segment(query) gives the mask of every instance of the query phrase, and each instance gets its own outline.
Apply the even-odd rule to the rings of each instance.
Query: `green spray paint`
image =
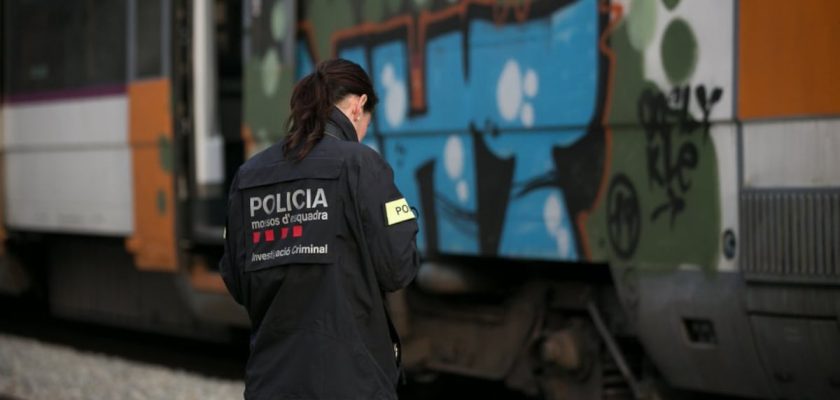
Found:
[[[695,70],[698,58],[698,47],[696,39],[692,30],[686,21],[678,18],[670,22],[664,33],[664,36],[661,44],[660,55],[664,69],[669,80],[672,84],[677,85],[685,83]]]
[[[157,192],[156,196],[156,200],[157,210],[158,211],[160,215],[165,215],[167,211],[167,205],[166,196],[163,190],[159,189]]]
[[[173,156],[172,145],[171,141],[164,133],[160,133],[158,140],[158,155],[160,166],[162,170],[168,173],[172,173],[173,169]]]
[[[275,71],[260,60],[252,59],[245,63],[244,74],[245,94],[244,103],[244,118],[252,133],[258,147],[263,147],[279,140],[285,133],[284,125],[289,113],[288,97],[293,84],[291,70],[277,66],[277,76],[271,76]],[[267,79],[276,79],[276,81],[266,82]],[[265,132],[265,135],[258,135],[258,132]],[[273,86],[268,88],[270,82]],[[267,73],[266,68],[270,69]]]
[[[627,27],[630,41],[635,49],[641,51],[647,48],[654,37],[657,17],[657,4],[653,1],[637,1],[632,3],[627,17]]]
[[[663,0],[663,3],[668,10],[672,11],[677,7],[680,2],[680,0]]]
[[[720,220],[719,188],[716,153],[711,139],[701,129],[685,135],[673,128],[671,147],[666,147],[641,126],[638,113],[642,95],[647,89],[659,93],[661,89],[645,79],[643,54],[631,40],[630,25],[623,22],[611,36],[611,47],[616,57],[613,93],[609,122],[612,129],[612,147],[607,186],[619,176],[624,176],[634,189],[638,206],[639,235],[630,253],[620,256],[610,241],[611,215],[616,215],[609,202],[617,200],[606,190],[586,226],[593,260],[608,260],[613,263],[631,265],[648,272],[673,270],[684,264],[696,265],[709,272],[715,271],[718,261]],[[686,143],[696,149],[696,166],[692,169],[684,169],[683,173],[691,187],[681,195],[685,208],[672,219],[668,209],[654,218],[656,208],[668,203],[668,185],[659,185],[651,174],[649,149],[654,148],[658,151],[657,166],[662,169],[662,151],[669,151],[675,160]],[[694,69],[681,69],[687,79]],[[632,218],[624,218],[625,227]],[[633,213],[628,211],[624,217]]]
[[[305,20],[309,21],[314,30],[315,37],[314,41],[317,51],[318,57],[325,59],[333,56],[332,50],[331,36],[333,32],[350,28],[356,24],[355,16],[353,5],[350,1],[342,0],[312,0],[306,9]]]

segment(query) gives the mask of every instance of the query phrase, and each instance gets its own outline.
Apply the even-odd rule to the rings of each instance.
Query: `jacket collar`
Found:
[[[337,107],[333,106],[325,127],[325,134],[335,137],[341,140],[345,140],[349,141],[358,142],[358,138],[354,127],[350,121],[343,112],[340,111]]]

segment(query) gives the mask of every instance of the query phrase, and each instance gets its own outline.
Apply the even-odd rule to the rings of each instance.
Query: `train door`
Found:
[[[184,56],[191,60],[189,69],[184,71],[188,76],[182,91],[181,108],[188,112],[189,125],[182,130],[185,160],[183,181],[186,196],[182,199],[184,224],[181,238],[200,248],[211,248],[221,246],[226,210],[227,190],[234,172],[244,159],[244,152],[240,134],[242,101],[242,1],[196,1],[185,4],[191,16],[189,37],[181,37],[191,45]]]
[[[241,134],[243,102],[243,19],[245,4],[241,1],[204,1],[176,0],[174,26],[177,32],[172,38],[174,64],[173,73],[174,97],[176,164],[178,208],[177,233],[180,264],[188,279],[187,300],[199,320],[229,325],[247,326],[247,316],[229,295],[218,271],[218,262],[223,252],[224,232],[227,209],[227,194],[234,174],[245,158],[245,146]]]
[[[179,198],[179,236],[182,252],[182,265],[189,265],[194,286],[217,293],[226,294],[226,290],[217,272],[217,263],[222,254],[228,190],[236,171],[246,158],[281,138],[292,80],[291,65],[293,47],[295,2],[290,0],[230,1],[182,1],[177,2],[178,15],[176,24],[182,31],[180,38],[173,38],[180,44],[175,51],[176,65],[176,104],[179,156],[178,174]]]

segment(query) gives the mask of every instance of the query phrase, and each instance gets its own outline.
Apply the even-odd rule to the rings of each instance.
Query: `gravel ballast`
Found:
[[[239,399],[243,398],[244,382],[211,378],[187,372],[154,365],[135,362],[97,353],[82,352],[66,347],[15,336],[0,334],[0,399],[5,396],[23,400],[86,399],[96,400],[129,399],[133,400],[160,399]]]

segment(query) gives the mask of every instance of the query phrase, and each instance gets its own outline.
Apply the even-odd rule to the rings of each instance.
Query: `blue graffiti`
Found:
[[[574,261],[580,258],[574,222],[561,186],[528,184],[563,174],[551,149],[570,147],[585,137],[598,109],[599,71],[599,17],[597,0],[580,0],[540,17],[516,24],[499,25],[481,18],[470,20],[466,29],[457,29],[432,37],[426,45],[424,87],[427,108],[414,114],[410,109],[409,49],[402,38],[340,48],[338,56],[357,62],[369,71],[382,102],[375,115],[375,133],[367,143],[382,152],[394,169],[396,182],[410,202],[421,210],[421,229],[430,229],[422,214],[434,214],[434,234],[418,236],[420,248],[450,254],[489,255]],[[302,43],[298,65],[313,68]],[[511,166],[507,185],[497,172]],[[300,74],[307,73],[307,68],[298,68]],[[431,236],[437,243],[426,243]]]

